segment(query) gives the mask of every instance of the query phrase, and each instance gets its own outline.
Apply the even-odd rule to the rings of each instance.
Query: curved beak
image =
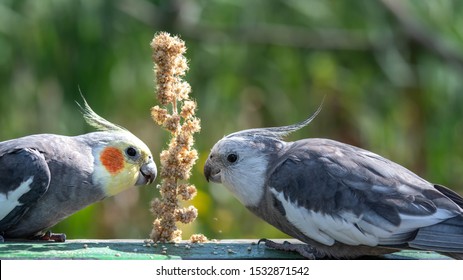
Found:
[[[210,181],[216,183],[222,183],[221,174],[220,175],[221,171],[219,168],[214,167],[211,163],[209,159],[208,159],[205,164],[204,169],[204,174],[206,178],[206,179],[209,183]]]
[[[156,165],[150,156],[150,160],[146,163],[141,166],[139,175],[135,185],[145,185],[150,184],[156,179],[157,175],[157,169]]]

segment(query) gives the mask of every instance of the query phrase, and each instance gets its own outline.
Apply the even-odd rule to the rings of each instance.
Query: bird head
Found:
[[[234,136],[230,137],[226,136],[214,145],[206,162],[204,168],[204,173],[207,180],[216,183],[222,184],[242,203],[247,206],[254,206],[260,199],[263,193],[263,189],[265,174],[268,166],[269,156],[265,149],[265,144],[259,141],[254,141],[248,137]]]
[[[90,107],[84,99],[84,106],[81,106],[86,122],[100,131],[91,133],[84,135],[86,140],[91,147],[94,159],[94,171],[92,175],[93,181],[100,185],[107,196],[112,196],[132,186],[151,184],[155,179],[157,175],[157,169],[150,150],[143,141],[124,128],[108,121],[96,114]]]
[[[278,153],[288,144],[281,139],[290,133],[296,131],[310,123],[321,110],[321,105],[316,112],[307,119],[299,123],[293,125],[278,127],[249,129],[233,133],[226,136],[217,142],[212,148],[204,167],[204,174],[207,181],[223,184],[227,189],[233,193],[238,200],[246,206],[256,206],[262,197],[264,190],[267,175],[271,168],[271,164],[278,155]]]

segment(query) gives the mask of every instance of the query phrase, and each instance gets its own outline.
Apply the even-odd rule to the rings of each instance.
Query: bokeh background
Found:
[[[203,165],[210,149],[217,140],[230,132],[253,127],[286,125],[300,121],[312,114],[325,97],[323,110],[313,123],[288,138],[317,137],[331,138],[368,149],[402,164],[428,180],[440,183],[463,193],[463,19],[463,0],[425,1],[343,1],[287,0],[272,1],[220,0],[151,1],[143,0],[88,0],[76,1],[54,0],[0,0],[0,141],[35,133],[80,134],[92,131],[83,121],[75,101],[80,101],[79,87],[96,112],[113,122],[124,126],[144,140],[156,156],[166,146],[168,134],[150,120],[150,107],[156,105],[150,48],[149,43],[156,32],[167,31],[186,40],[190,70],[186,78],[193,88],[192,96],[199,105],[198,115],[202,121],[202,132],[196,135],[196,147],[201,155],[193,171],[192,181],[198,189],[198,195],[191,203],[199,209],[199,217],[193,224],[182,226],[185,240],[193,233],[203,233],[210,238],[273,238],[286,236],[256,218],[234,199],[222,185],[207,184],[202,174]],[[129,190],[83,210],[57,225],[52,231],[66,232],[69,238],[148,238],[153,218],[149,210],[149,201],[159,193],[153,185]]]

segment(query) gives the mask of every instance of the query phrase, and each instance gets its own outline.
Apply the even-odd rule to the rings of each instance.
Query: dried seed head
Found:
[[[192,199],[196,196],[197,192],[196,188],[192,185],[185,184],[181,184],[180,186],[179,184],[177,191],[178,195],[183,199],[181,200],[187,201]]]
[[[168,113],[167,110],[156,105],[157,106],[152,107],[151,110],[151,114],[152,118],[158,125],[162,125],[167,119],[171,117]]]
[[[173,134],[176,134],[180,126],[180,116],[175,114],[176,115],[168,115],[162,125],[165,128],[170,132]]]
[[[188,133],[193,134],[200,131],[200,120],[194,117],[190,117],[190,118],[186,120],[182,126],[182,130]]]
[[[198,214],[196,207],[190,206],[188,208],[184,208],[178,209],[175,210],[175,216],[176,220],[185,224],[191,223],[194,219],[195,220]]]
[[[195,234],[191,235],[191,236],[189,240],[192,243],[204,243],[208,241],[207,237],[202,234]]]
[[[193,134],[200,131],[200,124],[199,119],[195,117],[196,103],[190,100],[191,86],[182,79],[188,69],[187,58],[183,55],[186,51],[185,43],[180,38],[171,36],[165,32],[161,32],[154,37],[151,43],[151,47],[153,51],[152,59],[155,64],[154,70],[155,74],[157,98],[162,107],[154,106],[151,110],[151,116],[156,123],[163,126],[171,135],[169,146],[167,150],[163,150],[160,155],[161,167],[160,175],[161,179],[160,191],[161,199],[153,199],[151,210],[156,217],[150,237],[157,241],[172,241],[181,239],[181,232],[176,226],[176,220],[185,223],[191,223],[197,216],[197,210],[192,206],[185,208],[179,208],[178,198],[190,200],[197,194],[194,186],[179,182],[183,180],[189,180],[191,169],[198,157],[197,151],[191,148],[194,142]],[[180,113],[176,106],[180,106]]]
[[[185,119],[187,119],[193,116],[195,112],[196,108],[196,104],[195,102],[190,100],[186,100],[183,104],[180,115]]]

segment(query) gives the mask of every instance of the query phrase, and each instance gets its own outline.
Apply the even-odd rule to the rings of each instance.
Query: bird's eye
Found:
[[[238,157],[236,154],[232,153],[227,156],[227,161],[232,163],[237,162],[235,161],[239,158]]]
[[[137,155],[137,151],[136,149],[132,147],[128,147],[126,150],[126,154],[131,157],[133,157]]]

